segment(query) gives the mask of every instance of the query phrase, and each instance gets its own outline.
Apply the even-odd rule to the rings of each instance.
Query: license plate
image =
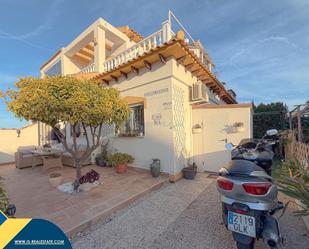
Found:
[[[229,230],[255,238],[256,236],[256,230],[255,221],[255,217],[250,216],[236,213],[234,212],[229,211],[228,214],[228,228]]]

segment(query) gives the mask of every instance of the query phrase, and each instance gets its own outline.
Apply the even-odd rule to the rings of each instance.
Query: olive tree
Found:
[[[68,137],[66,130],[62,131],[55,129],[66,151],[70,153],[73,157],[76,169],[76,184],[78,187],[78,181],[81,176],[81,166],[99,146],[103,125],[120,125],[127,118],[129,111],[127,103],[121,99],[117,90],[113,88],[100,86],[97,81],[82,79],[77,79],[71,76],[56,76],[41,79],[30,77],[20,79],[15,85],[16,90],[9,90],[3,94],[9,111],[14,112],[17,117],[29,120],[42,122],[54,128],[60,123],[72,126],[72,144],[68,143]],[[77,125],[83,125],[87,149],[80,152],[77,140]]]

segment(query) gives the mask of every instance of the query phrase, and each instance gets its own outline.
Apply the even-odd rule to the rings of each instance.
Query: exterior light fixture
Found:
[[[21,131],[22,130],[18,129],[16,130],[17,136],[18,137],[20,137]]]

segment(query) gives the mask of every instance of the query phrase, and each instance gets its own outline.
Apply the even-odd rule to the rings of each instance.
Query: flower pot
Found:
[[[107,165],[106,161],[105,160],[102,156],[97,156],[95,159],[96,165],[97,165],[101,167],[106,167]]]
[[[187,179],[193,180],[195,177],[197,173],[197,166],[194,162],[193,165],[185,168],[183,168],[182,173],[183,171],[183,176],[186,180]]]
[[[49,177],[49,181],[53,187],[57,187],[61,184],[62,180],[62,176],[61,175],[57,177]]]
[[[120,164],[116,166],[116,172],[119,173],[125,173],[126,172],[128,167],[127,163],[123,164]]]
[[[193,180],[195,178],[196,174],[196,170],[194,169],[184,168],[183,171],[183,176],[186,180],[187,179]]]

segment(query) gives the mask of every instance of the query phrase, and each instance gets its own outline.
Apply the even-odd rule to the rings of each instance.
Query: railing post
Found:
[[[162,40],[163,43],[168,42],[171,38],[171,29],[169,21],[168,20],[164,22],[162,24],[163,42]]]

